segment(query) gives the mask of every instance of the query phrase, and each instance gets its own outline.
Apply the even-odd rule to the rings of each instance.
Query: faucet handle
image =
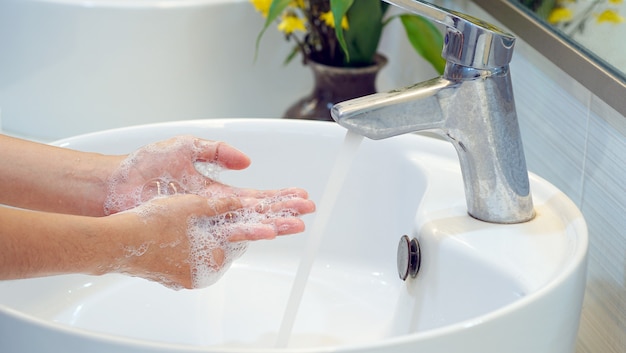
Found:
[[[471,16],[440,7],[421,0],[383,0],[406,10],[428,18],[446,26],[446,33],[442,57],[448,62],[478,69],[492,69],[508,65],[512,59],[515,37],[503,30],[491,24]]]

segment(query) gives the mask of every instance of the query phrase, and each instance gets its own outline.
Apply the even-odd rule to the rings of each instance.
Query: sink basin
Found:
[[[425,135],[410,134],[379,141],[364,140],[360,145],[338,199],[310,277],[295,324],[288,352],[495,352],[573,353],[584,289],[587,236],[585,222],[577,208],[564,194],[535,174],[530,176],[536,214],[531,222],[512,225],[488,224],[467,215],[459,161],[451,144]],[[309,234],[303,234],[251,243],[247,251],[216,284],[205,289],[174,291],[141,279],[116,275],[94,276],[74,275],[0,282],[0,351],[173,352],[259,352],[286,351],[273,348],[299,261]],[[114,154],[127,153],[143,145],[184,133],[230,143],[250,155],[253,163],[247,170],[223,172],[221,179],[228,184],[265,189],[296,186],[309,190],[312,200],[319,200],[346,131],[333,123],[272,119],[229,119],[221,120],[199,120],[138,126],[89,134],[56,142],[63,147]],[[398,241],[404,233],[420,241],[422,260],[418,276],[403,281],[398,277],[396,253]],[[304,216],[310,229],[315,214]]]

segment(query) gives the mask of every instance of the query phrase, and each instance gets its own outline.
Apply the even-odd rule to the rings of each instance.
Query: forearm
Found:
[[[81,152],[8,137],[0,134],[0,199],[0,203],[23,208],[71,214],[98,216],[103,215],[103,204],[106,197],[107,187],[107,178],[121,160],[121,156],[106,156],[94,153]]]
[[[108,272],[113,264],[120,256],[121,249],[111,241],[115,236],[104,218],[78,216],[31,211],[4,207],[0,207],[0,279],[9,279],[28,278],[71,273],[100,274]]]

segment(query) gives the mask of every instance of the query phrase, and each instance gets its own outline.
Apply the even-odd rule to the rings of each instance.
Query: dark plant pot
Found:
[[[289,107],[284,114],[284,118],[329,121],[334,121],[330,115],[330,110],[335,103],[375,93],[377,92],[375,85],[377,76],[380,71],[387,63],[387,59],[381,55],[376,55],[374,65],[363,67],[342,67],[328,66],[311,61],[307,62],[311,68],[314,75],[314,86],[312,92]]]

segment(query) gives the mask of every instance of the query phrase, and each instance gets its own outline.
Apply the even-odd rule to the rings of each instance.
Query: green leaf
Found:
[[[295,57],[299,52],[300,54],[300,49],[297,45],[293,47],[289,54],[285,59],[283,63],[285,66],[291,62]]]
[[[429,21],[417,15],[403,14],[399,16],[405,29],[408,39],[415,50],[427,61],[434,67],[439,74],[443,73],[445,66],[445,61],[441,56],[443,45],[443,37],[438,28]]]
[[[349,10],[347,14],[350,27],[345,34],[348,50],[350,54],[349,61],[351,65],[368,65],[373,63],[373,59],[376,53],[382,32],[383,28],[383,20],[384,12],[381,0],[357,0]]]
[[[542,1],[535,11],[539,17],[540,17],[545,20],[546,19],[547,19],[550,14],[550,13],[554,8],[556,5],[556,1],[554,0],[544,0],[546,1]]]
[[[346,41],[344,37],[344,32],[341,23],[343,18],[347,13],[355,0],[330,0],[330,5],[334,20],[336,37],[346,57],[346,61],[350,60],[349,52]]]
[[[261,39],[267,29],[282,13],[288,6],[292,0],[273,0],[270,6],[266,20],[264,25],[262,29],[257,37],[255,51],[255,60],[256,60]]]

